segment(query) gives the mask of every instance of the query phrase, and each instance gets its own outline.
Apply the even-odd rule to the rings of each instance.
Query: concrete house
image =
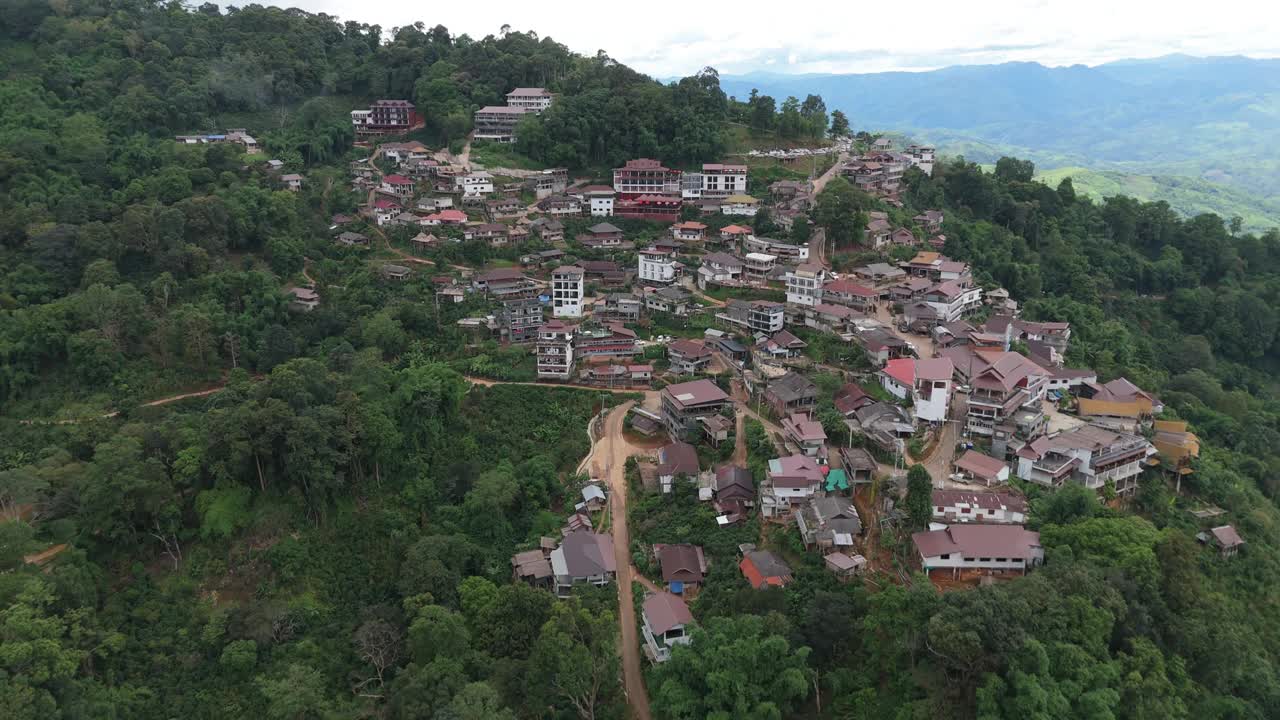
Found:
[[[1016,471],[1019,478],[1050,487],[1058,487],[1068,480],[1077,482],[1098,491],[1110,480],[1118,494],[1125,495],[1136,492],[1138,479],[1150,459],[1157,454],[1156,448],[1141,435],[1120,432],[1094,425],[1084,425],[1073,429],[1035,438],[1016,451]]]
[[[718,414],[726,407],[732,407],[732,399],[712,381],[704,379],[669,385],[660,392],[663,421],[672,437],[681,438],[695,437],[701,430],[700,417]]]
[[[882,386],[891,394],[901,399],[911,398],[913,404],[912,409],[917,421],[940,423],[947,419],[950,405],[954,367],[950,358],[928,358],[927,359],[901,358],[888,361],[880,373]]]
[[[704,371],[710,363],[712,356],[711,350],[702,342],[686,339],[678,339],[666,344],[667,356],[671,369],[679,374],[695,374]]]

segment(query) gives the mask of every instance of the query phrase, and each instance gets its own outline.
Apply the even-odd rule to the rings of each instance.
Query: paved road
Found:
[[[612,523],[611,527],[615,554],[619,607],[618,612],[621,634],[621,646],[625,690],[634,720],[651,720],[649,700],[641,668],[641,653],[632,590],[632,580],[637,577],[631,564],[629,535],[626,504],[628,495],[625,474],[626,459],[636,451],[627,441],[624,434],[624,418],[634,402],[626,402],[610,411],[606,418],[604,434],[601,440],[605,449],[606,475],[610,489]]]

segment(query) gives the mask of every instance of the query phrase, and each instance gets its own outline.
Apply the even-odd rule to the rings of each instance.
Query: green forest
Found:
[[[463,376],[507,373],[523,354],[470,340],[454,323],[480,306],[436,306],[428,268],[396,287],[380,282],[364,256],[330,242],[329,219],[362,201],[345,188],[353,147],[348,111],[378,97],[412,98],[427,119],[420,139],[436,147],[462,142],[474,110],[517,86],[545,86],[562,95],[548,113],[522,127],[516,151],[534,162],[597,169],[647,155],[678,165],[722,159],[727,121],[788,137],[820,137],[832,123],[820,99],[767,105],[726,99],[713,69],[665,86],[602,55],[583,57],[529,31],[476,39],[425,25],[388,29],[255,5],[226,9],[147,0],[12,0],[0,25],[0,438],[0,708],[12,719],[325,718],[600,720],[628,717],[618,671],[616,588],[583,591],[568,601],[511,580],[510,555],[558,533],[582,479],[573,472],[588,450],[587,421],[614,397],[565,388],[471,385]],[[1072,488],[1033,499],[1030,526],[1041,532],[1047,565],[1016,582],[941,594],[919,576],[840,585],[808,554],[787,589],[750,590],[728,559],[742,537],[719,535],[710,512],[687,497],[640,505],[634,521],[646,542],[703,541],[718,561],[694,606],[695,643],[646,675],[655,717],[676,719],[1271,718],[1280,704],[1280,396],[1280,232],[1250,233],[1213,214],[1183,220],[1166,205],[1113,196],[1103,201],[1033,181],[1032,164],[1005,158],[990,173],[962,158],[938,164],[932,177],[909,171],[903,208],[890,208],[833,180],[812,215],[838,243],[837,268],[868,259],[851,245],[867,210],[888,210],[895,225],[930,207],[946,211],[947,255],[971,263],[981,284],[1008,288],[1030,319],[1071,321],[1069,365],[1094,367],[1102,380],[1123,376],[1160,395],[1168,417],[1189,420],[1205,447],[1181,493],[1150,472],[1131,506],[1115,510]],[[1249,546],[1228,563],[1196,543],[1193,507],[1220,505]],[[226,145],[180,146],[173,135],[246,126],[266,149],[256,160]],[[283,288],[314,276],[325,303],[312,313],[289,313]],[[283,192],[260,166],[269,157],[308,175],[303,193]],[[222,390],[155,406],[156,397],[218,387]],[[753,465],[769,450],[758,436],[750,444]],[[60,548],[44,565],[24,558]],[[910,539],[885,533],[890,550]]]

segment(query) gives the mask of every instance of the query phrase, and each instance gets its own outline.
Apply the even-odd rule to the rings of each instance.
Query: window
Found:
[[[949,553],[947,554],[943,554],[938,557],[942,560],[948,560],[950,559],[950,555]]]
[[[945,512],[945,508],[943,506],[939,506],[935,509],[937,513],[943,513]]]
[[[987,563],[991,562],[992,559],[988,557],[980,558],[981,563],[982,562]]]
[[[961,511],[962,514],[967,514],[971,513],[971,508],[962,508]]]

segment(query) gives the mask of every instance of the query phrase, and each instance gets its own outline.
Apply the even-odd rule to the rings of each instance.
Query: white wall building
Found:
[[[639,280],[650,283],[667,284],[674,282],[677,276],[677,264],[673,254],[652,248],[638,252],[638,266]]]
[[[806,307],[813,307],[821,303],[823,286],[825,279],[825,271],[820,265],[804,263],[786,273],[786,300],[788,304]]]
[[[583,314],[584,280],[584,269],[575,265],[557,267],[552,274],[552,301],[553,317],[578,318]]]
[[[494,192],[493,178],[491,174],[481,171],[477,171],[466,175],[460,175],[455,178],[455,186],[462,191],[464,196],[477,196],[490,194]]]
[[[953,387],[954,364],[950,358],[916,359],[911,357],[889,360],[880,372],[881,385],[891,394],[900,399],[912,398],[912,410],[917,420],[936,423],[946,421]]]

